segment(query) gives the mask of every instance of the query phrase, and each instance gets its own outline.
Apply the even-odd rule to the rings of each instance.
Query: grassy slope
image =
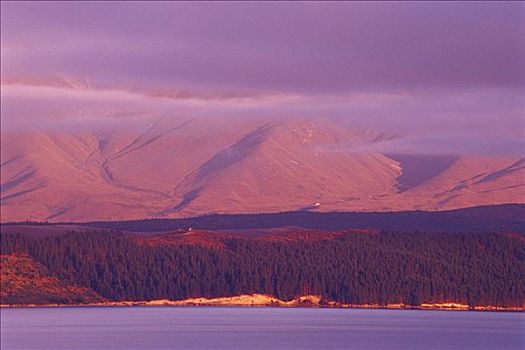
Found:
[[[86,303],[103,301],[105,299],[93,291],[87,288],[68,284],[51,275],[47,268],[26,254],[8,254],[0,256],[1,278],[0,299],[2,304],[16,304],[20,303],[27,304],[73,303]]]

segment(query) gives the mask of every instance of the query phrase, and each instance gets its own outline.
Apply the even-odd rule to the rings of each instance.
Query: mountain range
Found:
[[[67,221],[126,220],[149,218],[178,218],[220,213],[267,213],[287,211],[362,211],[447,210],[474,206],[525,202],[525,158],[521,156],[497,156],[446,154],[403,153],[385,150],[390,142],[404,136],[394,133],[367,131],[329,120],[298,119],[279,121],[262,121],[258,119],[181,119],[163,118],[153,122],[115,124],[93,127],[86,123],[82,127],[14,130],[2,132],[1,149],[1,222],[24,221],[40,221],[59,222]]]

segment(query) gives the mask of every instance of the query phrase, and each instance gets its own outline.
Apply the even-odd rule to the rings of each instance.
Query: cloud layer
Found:
[[[2,126],[7,128],[49,122],[101,121],[118,118],[148,118],[163,114],[198,117],[233,116],[282,118],[290,116],[327,117],[342,119],[351,125],[397,131],[431,141],[444,134],[463,135],[469,149],[487,150],[482,140],[495,137],[516,146],[524,136],[525,50],[525,4],[494,2],[472,3],[237,3],[65,2],[2,3]],[[521,147],[511,146],[512,152]]]

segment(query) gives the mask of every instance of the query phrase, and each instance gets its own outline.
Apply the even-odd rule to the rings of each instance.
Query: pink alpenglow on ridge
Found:
[[[1,132],[1,220],[75,220],[174,217],[220,212],[236,213],[293,210],[440,210],[478,205],[525,202],[523,152],[525,148],[525,3],[516,2],[393,3],[325,2],[257,3],[99,2],[1,2]]]

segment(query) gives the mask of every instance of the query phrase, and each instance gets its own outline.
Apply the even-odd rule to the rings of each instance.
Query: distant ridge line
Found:
[[[5,223],[1,225],[79,225],[104,229],[111,229],[135,232],[158,232],[190,228],[206,230],[232,230],[273,229],[285,227],[294,227],[306,229],[329,230],[352,229],[363,229],[440,232],[497,232],[525,234],[525,204],[504,204],[498,205],[481,206],[442,211],[422,211],[378,212],[328,212],[296,211],[273,213],[247,214],[212,214],[194,217],[169,219],[159,218],[136,220],[114,221],[97,221],[81,223],[77,222],[47,223],[33,223],[29,222]]]

